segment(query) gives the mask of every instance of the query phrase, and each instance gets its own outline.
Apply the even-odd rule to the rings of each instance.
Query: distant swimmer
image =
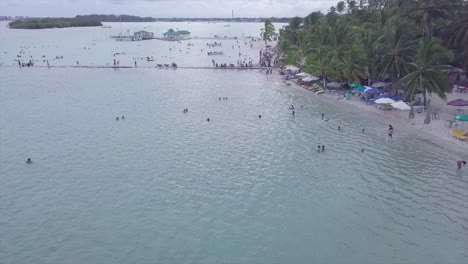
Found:
[[[121,120],[122,118],[122,120],[126,118],[122,115]]]
[[[328,122],[329,120],[327,117],[325,120],[324,118],[324,122]]]
[[[294,116],[295,115],[295,111],[293,109],[292,111],[292,115]]]
[[[322,113],[321,116],[321,120],[324,120],[324,113]]]
[[[208,119],[205,121],[210,122],[210,118],[206,118]]]
[[[341,131],[341,127],[339,125],[338,127],[338,131]]]
[[[32,161],[29,157],[26,162],[27,164],[31,164],[32,162]]]
[[[364,153],[364,149],[361,149],[361,153]]]
[[[261,119],[262,117],[262,115],[259,115],[258,118]]]
[[[462,166],[465,166],[467,162],[462,160],[458,160],[460,161],[457,161],[457,169],[460,170],[462,169]]]
[[[321,151],[321,147],[322,146],[318,145],[317,152],[320,153]]]
[[[219,97],[219,100],[221,100],[221,97]]]
[[[119,119],[119,117],[116,117],[117,122]]]
[[[363,127],[362,132],[363,133],[365,133],[365,129]]]
[[[322,145],[321,150],[322,148],[322,152],[325,152],[325,145]]]

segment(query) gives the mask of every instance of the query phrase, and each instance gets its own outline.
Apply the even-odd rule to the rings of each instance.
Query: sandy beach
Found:
[[[394,110],[386,111],[380,109],[374,105],[367,105],[363,102],[359,100],[359,97],[355,96],[350,100],[337,100],[341,96],[328,93],[317,95],[310,90],[310,95],[318,97],[344,111],[348,111],[351,106],[358,114],[380,120],[387,119],[389,124],[391,124],[399,130],[403,130],[413,134],[418,135],[426,139],[428,143],[433,144],[454,153],[454,159],[468,159],[468,142],[460,141],[454,138],[451,133],[447,120],[452,120],[460,107],[447,106],[447,102],[453,100],[461,98],[468,101],[468,94],[464,93],[454,92],[447,95],[447,101],[443,100],[436,96],[428,96],[428,100],[431,99],[430,104],[424,112],[420,113],[415,112],[415,118],[410,121],[408,118],[409,111]],[[423,124],[427,111],[431,116],[431,123],[427,125]],[[303,89],[302,87],[292,82],[291,89]],[[463,124],[463,122],[459,122],[462,126],[460,128],[465,131],[468,129],[468,124]],[[431,113],[437,113],[438,115],[434,120]]]

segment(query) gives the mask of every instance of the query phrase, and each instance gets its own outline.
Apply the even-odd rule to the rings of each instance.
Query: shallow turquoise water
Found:
[[[54,263],[66,260],[70,263],[424,263],[464,263],[468,258],[467,177],[462,174],[456,174],[450,154],[409,135],[397,132],[394,142],[385,141],[386,124],[369,120],[352,112],[339,112],[306,91],[294,91],[278,82],[275,76],[268,76],[258,72],[131,69],[127,70],[1,69],[3,84],[0,91],[1,116],[0,167],[0,258],[3,263]],[[321,122],[319,116],[323,111],[332,119],[328,124]],[[316,154],[316,144],[326,144],[326,153]],[[287,108],[291,103],[298,108],[295,118]],[[26,157],[32,157],[33,165],[24,164]],[[116,115],[125,115],[125,120],[114,121]],[[217,96],[228,96],[228,101],[219,101]],[[359,133],[362,127],[366,127],[366,134]],[[340,133],[336,129],[338,124],[344,129]],[[186,106],[190,113],[181,113]]]

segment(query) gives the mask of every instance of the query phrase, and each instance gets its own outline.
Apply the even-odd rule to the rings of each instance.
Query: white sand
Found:
[[[397,110],[386,111],[378,109],[375,105],[367,105],[359,100],[358,96],[353,96],[353,100],[337,100],[338,95],[324,94],[320,95],[310,92],[310,96],[316,96],[346,111],[351,107],[362,110],[358,112],[371,118],[388,119],[390,124],[399,129],[403,129],[408,132],[422,137],[434,144],[451,152],[455,152],[453,157],[468,160],[468,141],[459,141],[453,137],[446,121],[453,119],[457,112],[458,107],[447,106],[447,102],[436,96],[428,97],[431,101],[427,109],[422,113],[415,112],[415,119],[410,123],[408,118],[409,114],[409,110],[405,111]],[[462,93],[455,92],[447,95],[447,101],[449,101],[460,98],[468,100],[468,93]],[[423,123],[427,112],[431,113],[436,112],[439,114],[439,118],[435,120],[431,120],[431,124],[425,126]],[[460,128],[468,131],[468,121]],[[294,84],[290,87],[296,88],[300,88],[300,86]],[[468,113],[468,105],[464,110]]]

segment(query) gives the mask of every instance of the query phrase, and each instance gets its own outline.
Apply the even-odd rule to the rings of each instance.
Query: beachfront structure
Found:
[[[153,39],[153,34],[152,32],[144,31],[143,30],[141,31],[134,32],[134,36],[135,38],[144,40]]]
[[[166,33],[163,34],[164,38],[164,39],[169,40],[175,40],[175,41],[179,40],[183,40],[190,39],[191,36],[189,31],[185,30],[174,31],[173,29],[169,29]]]

